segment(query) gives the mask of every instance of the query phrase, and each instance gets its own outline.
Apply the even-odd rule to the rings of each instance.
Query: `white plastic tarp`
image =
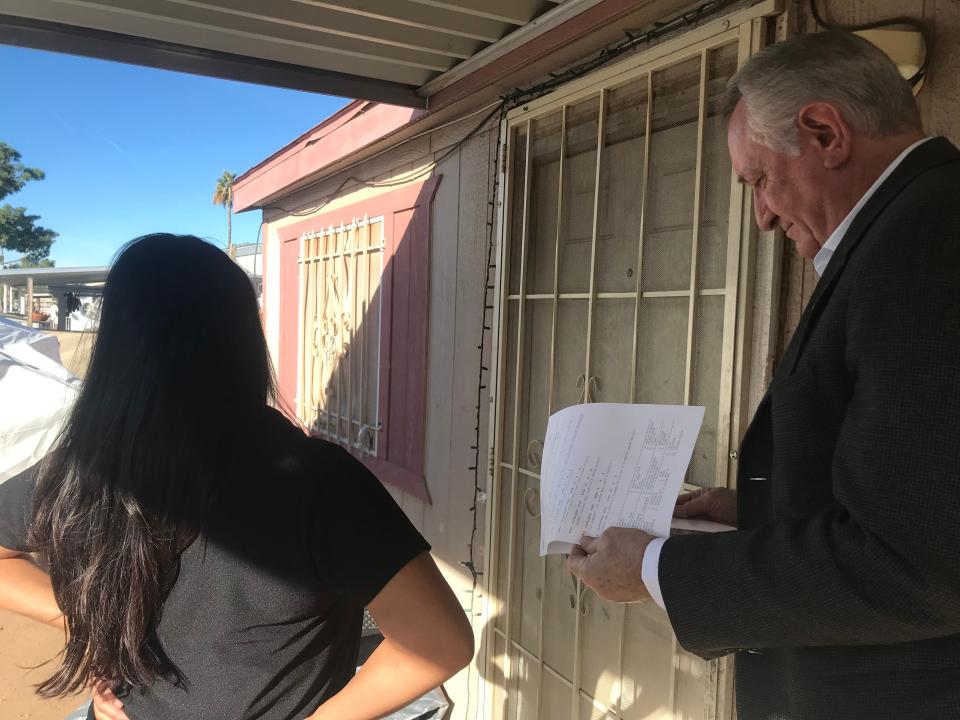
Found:
[[[59,342],[55,337],[19,324],[0,317],[0,483],[39,462],[55,442],[79,390],[80,380],[74,376],[60,363]]]

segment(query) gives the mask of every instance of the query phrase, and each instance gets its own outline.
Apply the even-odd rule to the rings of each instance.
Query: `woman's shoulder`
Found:
[[[344,473],[362,472],[364,468],[346,449],[335,443],[308,434],[299,423],[275,408],[267,408],[264,419],[264,428],[262,438],[262,446],[267,460],[272,468],[283,474],[306,475],[313,481],[325,474],[340,475]]]

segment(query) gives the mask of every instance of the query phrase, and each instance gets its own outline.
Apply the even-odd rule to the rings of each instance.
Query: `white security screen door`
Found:
[[[705,405],[706,413],[687,481],[699,486],[727,485],[735,400],[733,393],[745,196],[733,176],[719,104],[727,82],[758,41],[757,11],[661,45],[517,110],[508,116],[508,151],[501,263],[493,460],[494,466],[487,688],[489,716],[497,720],[567,720],[671,718],[714,718],[725,714],[718,668],[679,649],[665,613],[653,604],[622,605],[603,602],[570,575],[561,556],[539,557],[539,469],[548,415],[574,403],[595,401]]]

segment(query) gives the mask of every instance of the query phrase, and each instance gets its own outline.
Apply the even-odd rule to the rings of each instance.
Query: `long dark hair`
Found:
[[[86,379],[62,437],[39,473],[29,544],[45,556],[57,601],[67,620],[68,640],[56,673],[37,687],[40,694],[49,697],[75,692],[94,679],[145,687],[160,674],[179,674],[165,654],[156,633],[165,601],[176,579],[180,554],[195,540],[219,488],[228,479],[231,463],[250,448],[268,402],[275,397],[271,370],[251,279],[220,250],[196,237],[156,234],[135,239],[122,250],[106,280],[99,330]]]

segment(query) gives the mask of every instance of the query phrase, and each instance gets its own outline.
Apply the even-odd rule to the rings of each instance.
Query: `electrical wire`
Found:
[[[861,24],[847,25],[832,22],[825,19],[822,15],[818,6],[817,0],[809,0],[810,13],[818,26],[830,31],[854,32],[870,30],[900,25],[911,27],[919,32],[923,40],[924,46],[924,52],[921,64],[917,72],[907,80],[914,88],[926,75],[933,50],[934,36],[931,27],[918,18],[905,16],[893,17]]]
[[[488,213],[486,223],[486,261],[484,277],[484,291],[480,341],[477,347],[478,355],[478,377],[475,410],[474,442],[471,448],[474,454],[473,465],[467,469],[473,473],[473,493],[472,504],[468,511],[472,513],[472,525],[468,549],[468,560],[459,563],[470,572],[472,579],[469,611],[471,619],[476,616],[474,606],[478,581],[483,574],[475,565],[475,545],[479,527],[478,520],[480,497],[480,442],[483,399],[488,387],[487,377],[490,370],[484,363],[488,335],[492,332],[494,306],[491,296],[495,286],[491,279],[491,273],[497,269],[492,257],[496,240],[495,230],[499,189],[501,149],[503,133],[503,124],[506,114],[506,104],[501,104],[497,136],[493,158],[493,180],[491,184],[491,198],[487,205]],[[466,716],[469,716],[472,680],[468,675],[473,669],[468,667]],[[479,713],[479,702],[476,709]]]
[[[551,73],[550,79],[525,88],[519,88],[504,96],[504,101],[510,106],[516,106],[542,96],[562,85],[589,73],[611,62],[624,54],[674,31],[694,25],[707,18],[713,16],[740,0],[710,0],[677,15],[668,21],[656,22],[645,32],[625,31],[626,39],[617,44],[603,48],[596,57],[557,73]]]
[[[438,164],[459,150],[462,145],[483,130],[485,125],[499,112],[503,105],[503,100],[499,100],[473,112],[412,136],[373,155],[362,159],[340,170],[341,173],[368,162],[413,140],[466,120],[492,108],[490,112],[473,129],[441,155],[435,158],[431,164],[414,174],[406,176],[399,180],[378,182],[364,180],[351,175],[347,177],[330,193],[323,198],[318,205],[304,210],[293,211],[276,204],[266,206],[264,209],[277,209],[295,217],[302,217],[316,213],[332,201],[351,182],[365,187],[378,188],[400,186],[431,173]],[[328,179],[322,178],[306,185],[295,192],[302,192]]]

